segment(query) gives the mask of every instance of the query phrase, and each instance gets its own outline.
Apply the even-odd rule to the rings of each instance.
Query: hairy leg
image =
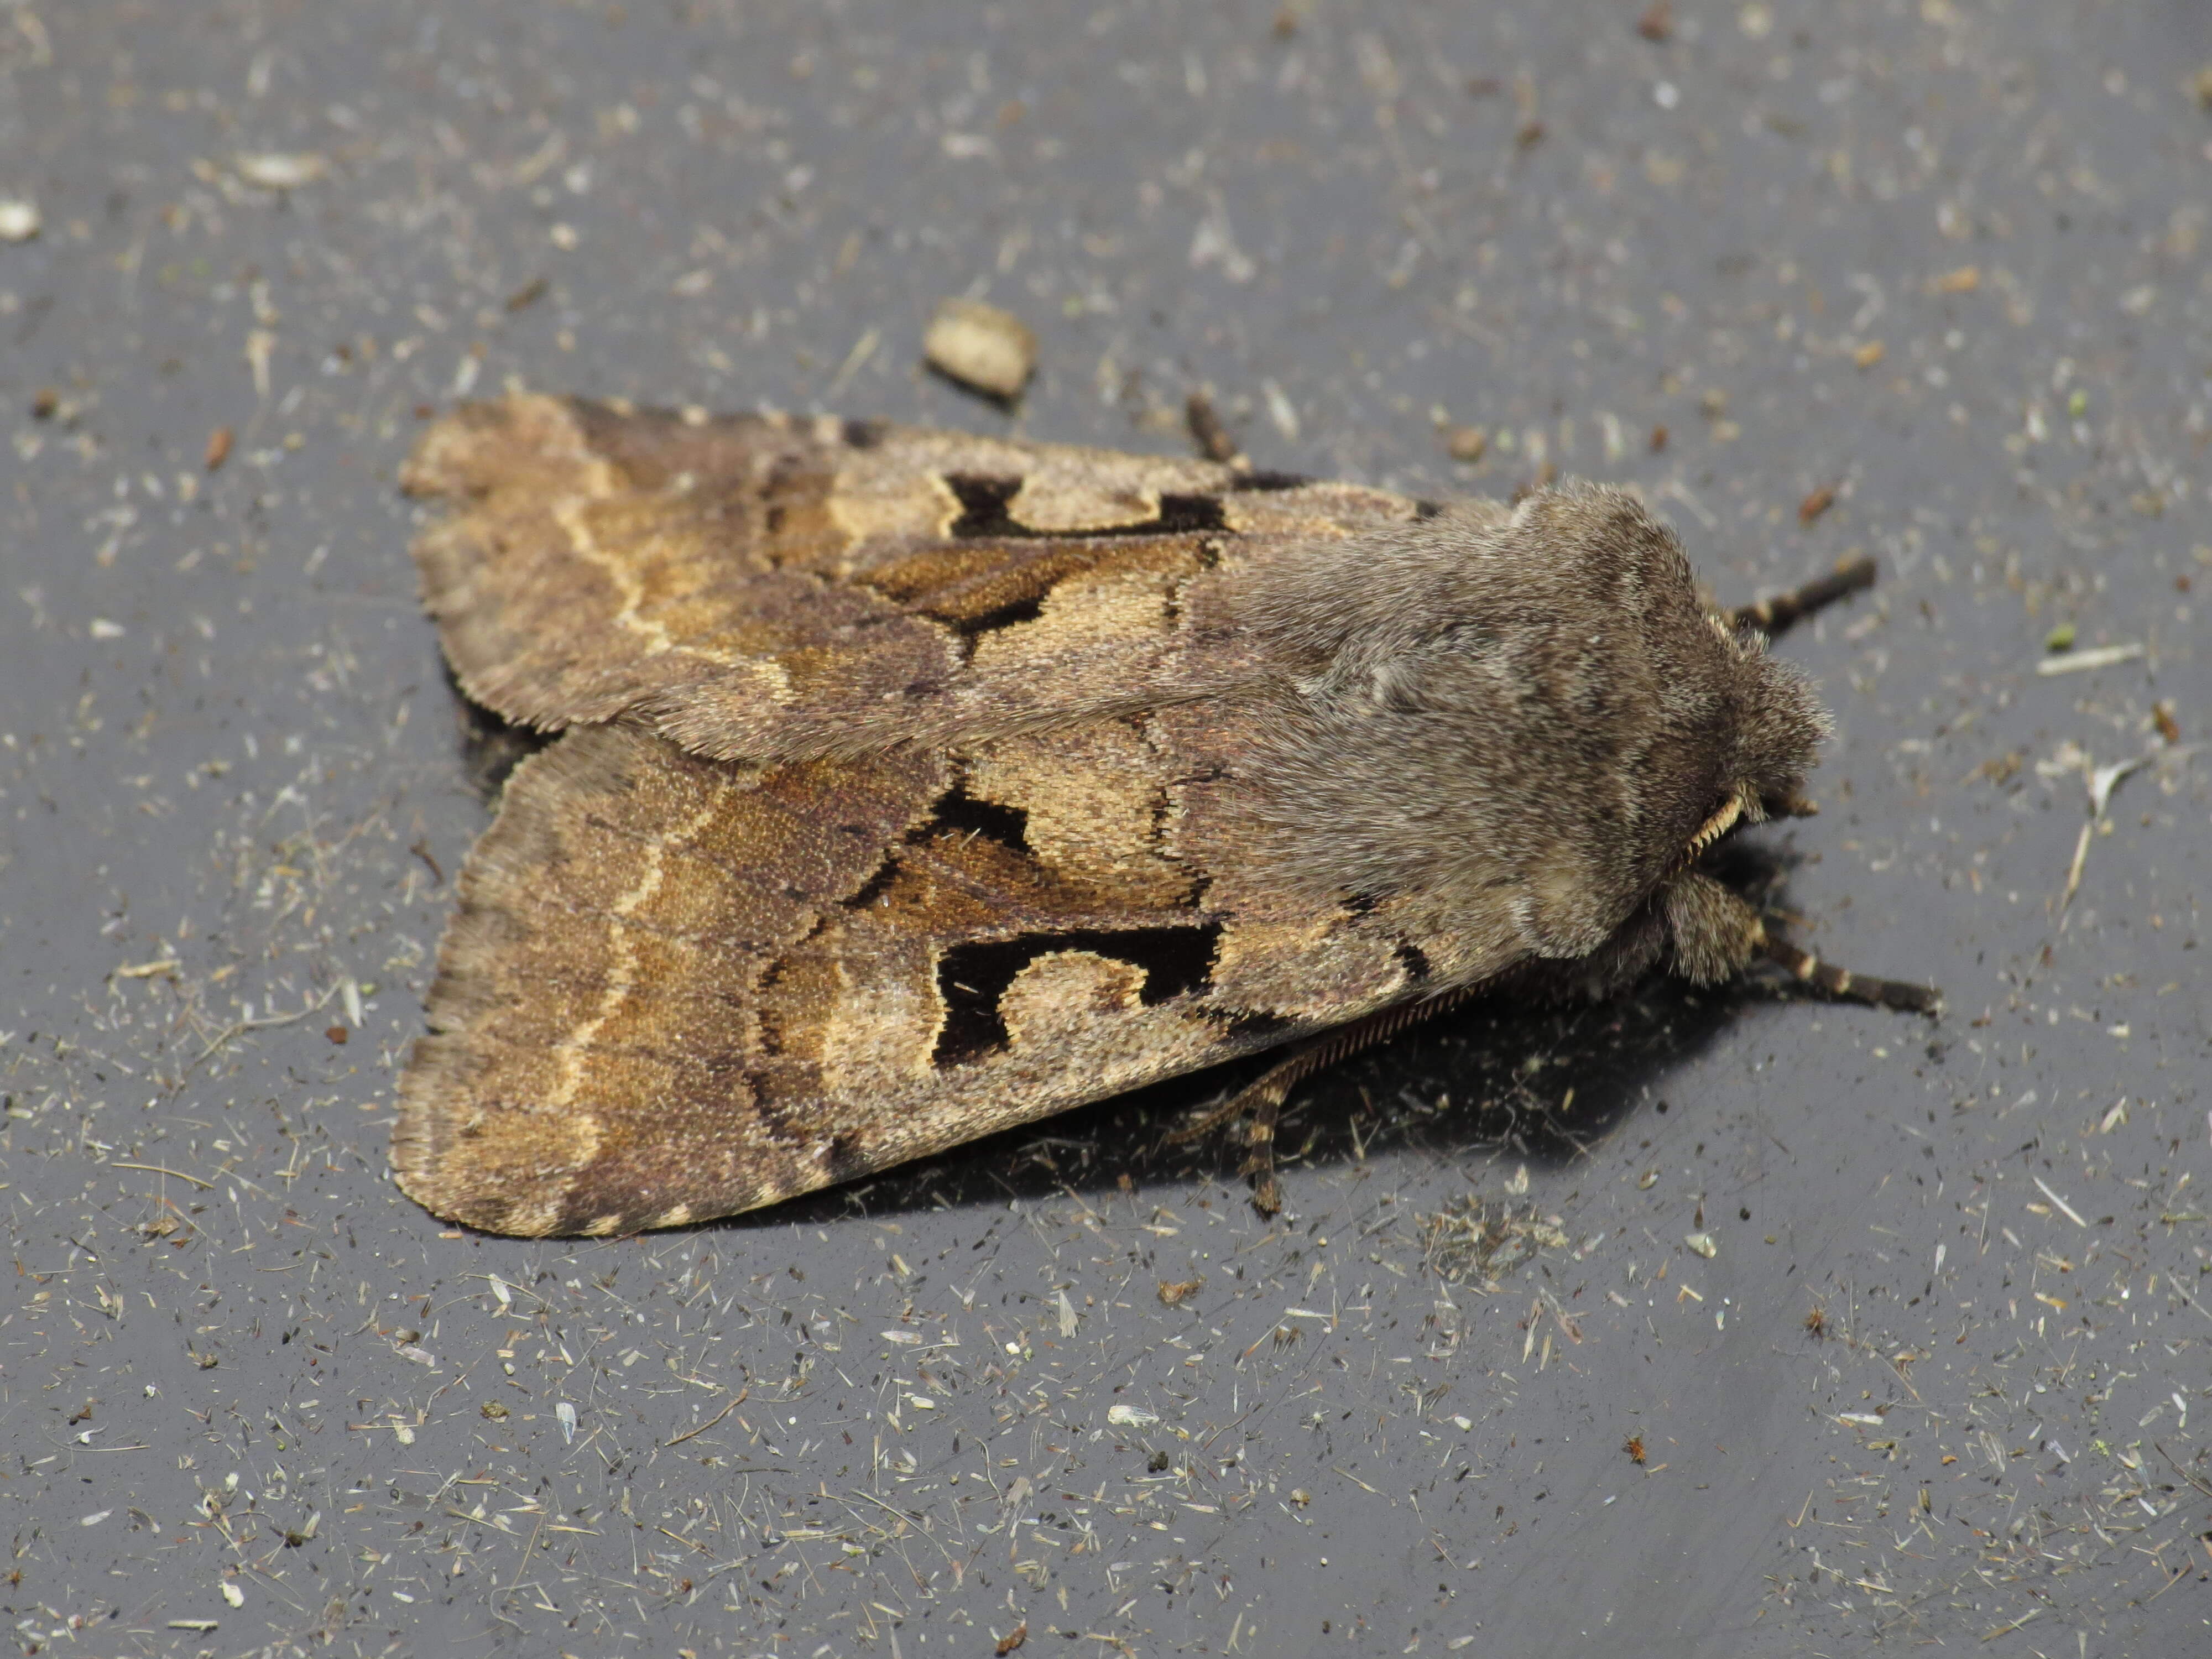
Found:
[[[1292,1089],[1310,1076],[1467,1000],[1473,991],[1462,989],[1396,1006],[1291,1047],[1279,1061],[1231,1097],[1198,1115],[1169,1135],[1170,1144],[1180,1144],[1201,1137],[1237,1119],[1244,1118],[1248,1155],[1241,1173],[1254,1182],[1254,1206],[1271,1217],[1282,1208],[1273,1164],[1273,1136],[1279,1112]]]
[[[1692,872],[1679,878],[1667,892],[1665,904],[1674,971],[1695,983],[1711,985],[1741,974],[1761,957],[1781,967],[1795,979],[1828,998],[1933,1016],[1941,1010],[1942,994],[1928,987],[1855,974],[1833,966],[1777,936],[1757,910],[1731,890],[1701,872]]]
[[[1190,1118],[1166,1137],[1170,1145],[1188,1143],[1242,1118],[1248,1152],[1241,1173],[1253,1182],[1255,1207],[1271,1216],[1282,1207],[1273,1162],[1275,1124],[1291,1091],[1311,1076],[1480,994],[1510,989],[1541,997],[1577,994],[1603,996],[1638,976],[1652,962],[1656,940],[1650,929],[1625,928],[1603,963],[1584,959],[1569,973],[1566,964],[1543,963],[1513,985],[1484,984],[1404,1003],[1290,1047],[1279,1060],[1237,1092]],[[1823,996],[1933,1017],[1941,1010],[1942,995],[1931,988],[1854,974],[1834,967],[1775,935],[1758,910],[1734,890],[1700,872],[1690,872],[1677,878],[1663,893],[1659,914],[1671,971],[1698,985],[1713,985],[1737,977],[1764,958]]]

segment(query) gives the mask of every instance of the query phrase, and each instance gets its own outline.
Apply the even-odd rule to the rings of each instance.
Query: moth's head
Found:
[[[1551,744],[1560,810],[1555,841],[1530,860],[1541,909],[1540,933],[1550,948],[1571,953],[1616,929],[1645,898],[1740,828],[1811,811],[1807,783],[1832,724],[1808,675],[1770,653],[1763,635],[1737,624],[1705,597],[1674,532],[1622,492],[1588,489],[1547,492],[1519,504],[1508,532],[1522,556],[1518,568],[1548,571],[1552,623],[1528,663],[1547,707],[1533,724],[1568,736]]]
[[[1797,667],[1769,656],[1764,637],[1752,629],[1738,628],[1722,612],[1708,610],[1708,627],[1726,650],[1728,665],[1722,678],[1729,690],[1714,738],[1715,769],[1708,808],[1683,848],[1676,867],[1686,867],[1735,830],[1777,817],[1808,816],[1818,810],[1807,796],[1807,781],[1833,723],[1808,677]]]

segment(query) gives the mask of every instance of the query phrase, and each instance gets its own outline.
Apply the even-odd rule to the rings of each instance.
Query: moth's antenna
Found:
[[[1841,560],[1830,574],[1815,580],[1798,588],[1735,608],[1728,617],[1735,628],[1754,627],[1773,638],[1799,620],[1854,592],[1873,586],[1876,576],[1876,562],[1871,556],[1861,556]]]

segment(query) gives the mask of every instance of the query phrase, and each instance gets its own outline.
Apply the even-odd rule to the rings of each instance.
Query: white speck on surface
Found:
[[[576,1431],[578,1419],[576,1409],[572,1403],[563,1401],[556,1403],[555,1413],[561,1428],[565,1443],[573,1443]]]
[[[262,152],[239,155],[234,162],[237,173],[248,183],[269,189],[295,189],[315,182],[328,171],[328,158],[316,153]]]
[[[0,198],[0,241],[20,242],[29,240],[39,235],[42,227],[42,216],[37,204],[24,198]]]
[[[2069,652],[2045,657],[2036,663],[2036,673],[2042,678],[2117,665],[2145,656],[2147,647],[2140,641]]]
[[[1145,1426],[1158,1421],[1158,1414],[1137,1407],[1123,1403],[1117,1403],[1109,1407],[1107,1415],[1108,1423],[1119,1426]]]

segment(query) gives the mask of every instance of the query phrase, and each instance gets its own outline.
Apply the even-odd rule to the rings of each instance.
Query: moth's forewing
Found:
[[[428,431],[403,476],[408,489],[457,508],[416,544],[426,602],[463,689],[504,718],[550,731],[631,715],[699,752],[738,760],[855,753],[904,743],[948,744],[1213,693],[1251,678],[1248,641],[1226,613],[1242,550],[1344,536],[1414,517],[1416,503],[1387,492],[1241,471],[1219,465],[832,420],[744,416],[696,422],[574,400],[527,397],[464,409]]]
[[[1350,1019],[1419,988],[1387,914],[1281,909],[1236,879],[1197,877],[1188,855],[1219,840],[1234,804],[1182,773],[1197,734],[1164,748],[1139,720],[1006,739],[964,757],[913,748],[866,760],[747,764],[706,760],[631,726],[578,729],[520,769],[466,869],[422,1038],[404,1083],[394,1157],[404,1188],[434,1211],[495,1231],[629,1231],[751,1208]]]

